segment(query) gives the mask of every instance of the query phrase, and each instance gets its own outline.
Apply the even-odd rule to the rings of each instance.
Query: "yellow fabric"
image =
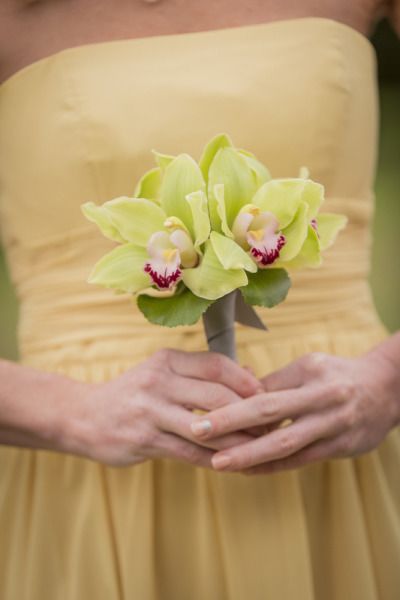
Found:
[[[271,332],[238,327],[239,360],[263,375],[308,352],[317,350],[347,356],[357,356],[388,336],[374,309],[368,282],[371,219],[373,211],[378,115],[375,53],[369,41],[349,27],[329,19],[307,18],[219,30],[90,44],[64,50],[22,69],[0,86],[0,199],[1,233],[20,304],[19,339],[22,363],[87,381],[105,381],[146,358],[163,345],[189,350],[206,349],[201,325],[171,330],[150,326],[126,297],[85,283],[93,263],[111,246],[82,216],[79,204],[91,200],[97,203],[131,192],[141,174],[154,165],[151,149],[173,154],[186,151],[198,159],[205,142],[218,132],[228,132],[237,146],[253,151],[276,176],[296,176],[302,164],[308,166],[312,177],[325,185],[328,199],[324,209],[348,214],[349,226],[326,256],[323,269],[296,274],[287,302],[271,310],[259,310]],[[400,588],[400,436],[397,428],[373,451],[353,459],[327,461],[290,472],[252,478],[198,468],[169,460],[149,461],[133,468],[115,469],[71,456],[9,448],[0,449],[0,596],[2,600],[206,600],[339,600],[395,600]]]

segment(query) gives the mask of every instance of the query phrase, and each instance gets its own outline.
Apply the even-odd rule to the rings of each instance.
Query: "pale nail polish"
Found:
[[[212,458],[212,462],[213,466],[217,469],[223,469],[227,467],[231,464],[231,459],[229,456],[225,455],[219,455],[221,456],[214,457]]]
[[[210,432],[212,427],[211,422],[210,420],[201,420],[203,421],[198,421],[191,424],[191,428],[192,432],[196,435],[203,435],[206,433]]]

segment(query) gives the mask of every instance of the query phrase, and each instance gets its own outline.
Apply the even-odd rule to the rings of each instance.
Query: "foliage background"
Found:
[[[384,324],[392,331],[400,329],[400,41],[384,20],[379,25],[372,39],[378,58],[379,87],[381,111],[379,159],[375,189],[376,195],[376,211],[373,226],[374,240],[370,280],[376,305]],[[16,337],[16,327],[18,312],[17,301],[9,279],[4,254],[0,251],[0,357],[16,360],[18,356]]]

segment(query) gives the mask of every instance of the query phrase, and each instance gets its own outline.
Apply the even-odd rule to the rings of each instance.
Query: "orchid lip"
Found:
[[[262,266],[267,266],[273,263],[280,256],[280,251],[286,242],[286,237],[282,234],[274,235],[275,239],[273,244],[269,241],[268,245],[264,240],[253,245],[249,239],[249,242],[251,246],[250,253],[257,262]]]
[[[154,284],[160,289],[166,289],[171,290],[177,284],[181,277],[182,273],[181,269],[178,268],[168,274],[168,269],[166,266],[163,273],[158,271],[152,267],[151,263],[146,263],[144,267],[144,271],[149,274]]]

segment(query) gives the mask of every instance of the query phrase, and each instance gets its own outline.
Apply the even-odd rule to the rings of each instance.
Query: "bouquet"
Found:
[[[333,243],[337,234],[347,223],[345,215],[318,212],[324,200],[324,187],[310,178],[306,168],[301,169],[299,177],[274,179],[266,167],[249,151],[236,148],[227,134],[218,134],[207,143],[198,162],[185,152],[175,157],[154,151],[156,166],[145,173],[137,183],[132,195],[110,199],[99,206],[89,201],[80,206],[86,218],[97,225],[102,234],[119,244],[95,264],[87,281],[129,294],[149,322],[164,326],[192,325],[202,317],[209,348],[235,358],[234,324],[235,320],[247,325],[267,329],[254,310],[254,306],[273,307],[285,299],[291,284],[288,271],[308,267],[320,267],[321,253]]]

